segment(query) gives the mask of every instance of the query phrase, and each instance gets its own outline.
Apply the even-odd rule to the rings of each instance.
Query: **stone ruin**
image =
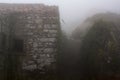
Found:
[[[43,70],[41,69],[46,68],[55,69],[56,61],[56,56],[58,52],[58,39],[60,30],[59,11],[57,6],[49,6],[41,4],[0,4],[0,42],[0,49],[4,56],[5,51],[11,52],[10,55],[14,55],[13,52],[16,55],[20,56],[20,62],[22,65],[22,69],[27,70],[31,70],[38,69]]]

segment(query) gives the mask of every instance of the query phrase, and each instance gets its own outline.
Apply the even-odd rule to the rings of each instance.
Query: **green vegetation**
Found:
[[[113,76],[117,74],[120,74],[120,63],[119,58],[120,60],[120,55],[118,51],[119,47],[119,41],[117,39],[119,35],[115,34],[117,33],[116,26],[115,27],[114,23],[107,22],[100,20],[102,21],[96,21],[90,29],[89,29],[87,33],[84,37],[82,41],[81,48],[80,57],[81,55],[80,62],[81,60],[82,73],[84,78],[87,78],[83,80],[93,80],[99,77],[103,76],[107,75],[105,76],[111,75]]]

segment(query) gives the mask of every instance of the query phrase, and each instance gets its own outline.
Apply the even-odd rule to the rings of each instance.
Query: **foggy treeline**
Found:
[[[64,32],[64,36],[62,37],[62,41],[63,41],[61,45],[62,50],[60,51],[64,51],[61,54],[60,59],[61,63],[58,69],[60,68],[60,73],[61,71],[62,78],[69,80],[119,80],[120,78],[120,60],[119,62],[120,57],[119,46],[120,48],[119,41],[120,37],[119,39],[120,27],[119,29],[120,23],[119,25],[120,16],[116,14],[112,13],[100,13],[102,14],[97,14],[87,19],[81,26],[76,29],[75,30],[70,38],[68,38],[66,37]]]

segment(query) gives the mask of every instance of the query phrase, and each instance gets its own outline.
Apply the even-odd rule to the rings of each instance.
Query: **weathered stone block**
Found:
[[[6,7],[3,5],[1,6],[0,4],[0,16],[3,16],[3,11],[7,16],[11,17],[8,20],[8,21],[3,20],[2,22],[5,27],[4,26],[3,31],[6,35],[6,32],[9,36],[11,33],[13,37],[18,39],[23,40],[23,42],[22,44],[24,49],[23,52],[20,53],[25,55],[22,57],[24,61],[22,61],[23,63],[23,69],[30,70],[37,69],[41,69],[47,65],[48,66],[50,66],[52,62],[55,62],[55,54],[57,54],[58,53],[54,50],[57,50],[57,47],[55,47],[57,39],[58,34],[57,34],[59,30],[59,20],[58,7],[54,6],[48,6],[36,4],[36,5],[27,4],[25,5],[19,4],[19,6],[16,6],[8,4],[7,3],[8,7]],[[12,30],[11,32],[9,31],[11,23],[12,23],[11,30]],[[5,24],[9,22],[9,24],[7,25]],[[1,25],[1,20],[0,23]],[[18,53],[20,52],[15,52]],[[3,10],[4,8],[4,12]]]

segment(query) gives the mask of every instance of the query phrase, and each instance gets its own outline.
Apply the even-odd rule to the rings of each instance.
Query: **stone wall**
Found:
[[[55,68],[56,58],[56,56],[58,52],[58,46],[57,42],[58,40],[58,36],[60,29],[59,14],[58,7],[56,6],[48,6],[41,4],[4,4],[0,4],[0,12],[1,16],[0,17],[3,15],[7,16],[7,20],[9,21],[4,23],[8,24],[8,28],[3,30],[8,30],[10,31],[6,33],[11,34],[13,39],[12,44],[13,42],[12,46],[14,50],[12,51],[19,55],[22,56],[21,59],[22,69],[29,70],[39,69],[41,70],[51,68],[51,69]],[[7,32],[5,31],[3,32],[5,33]],[[5,28],[4,26],[3,28]]]

